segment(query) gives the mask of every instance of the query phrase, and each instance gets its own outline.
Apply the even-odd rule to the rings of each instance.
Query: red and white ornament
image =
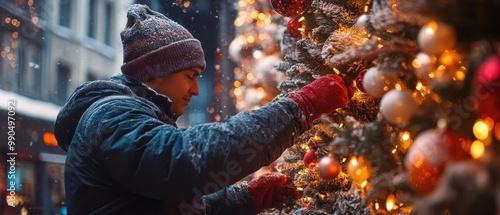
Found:
[[[356,78],[355,83],[356,83],[356,87],[362,92],[366,93],[366,92],[363,86],[363,79],[365,75],[368,70],[369,69],[365,69],[361,71]]]
[[[316,155],[315,156],[315,151],[314,149],[310,149],[304,156],[303,160],[306,168],[313,169],[318,163],[318,159]]]
[[[407,170],[410,183],[414,190],[424,195],[432,193],[441,180],[441,177],[448,163],[470,158],[470,154],[467,150],[467,146],[469,145],[469,141],[451,130],[432,129],[423,132],[417,136],[408,151],[405,158],[405,166]]]
[[[275,11],[281,15],[290,17],[301,14],[303,12],[309,7],[312,1],[313,0],[271,0],[271,4]]]
[[[323,179],[328,180],[332,180],[336,178],[339,174],[341,170],[341,166],[339,162],[335,159],[329,156],[324,156],[319,162],[319,166],[318,168],[319,174]]]
[[[500,122],[500,54],[495,56],[491,57],[482,64],[477,71],[475,75],[474,83],[472,89],[472,96],[478,100],[477,111],[481,114],[488,116],[496,122]]]
[[[287,32],[292,36],[295,38],[299,39],[302,38],[302,34],[304,26],[303,21],[304,20],[303,16],[299,15],[298,15],[289,20],[289,21],[287,25]]]

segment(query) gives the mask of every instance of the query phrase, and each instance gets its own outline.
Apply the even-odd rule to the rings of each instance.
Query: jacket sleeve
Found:
[[[252,205],[248,197],[248,187],[246,183],[240,184],[234,184],[219,191],[208,195],[204,196],[204,201],[206,205],[206,215],[229,214],[253,215],[257,214]]]
[[[174,200],[191,199],[215,192],[224,188],[277,159],[286,148],[292,145],[295,139],[304,132],[307,126],[299,108],[292,100],[285,98],[271,103],[257,110],[242,112],[222,123],[209,123],[180,129],[159,120],[153,105],[137,99],[129,97],[107,101],[104,105],[96,106],[82,118],[84,136],[99,140],[97,145],[89,148],[98,148],[89,157],[94,165],[125,190],[144,196],[156,199]]]

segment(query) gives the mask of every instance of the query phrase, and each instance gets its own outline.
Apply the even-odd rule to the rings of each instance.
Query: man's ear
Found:
[[[149,86],[149,87],[154,89],[159,86],[164,82],[164,78],[166,77],[159,77],[161,78],[157,78],[147,82],[145,84]]]

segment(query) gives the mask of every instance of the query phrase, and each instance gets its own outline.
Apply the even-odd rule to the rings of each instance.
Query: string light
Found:
[[[476,159],[481,158],[484,154],[485,147],[483,142],[476,140],[471,144],[470,151],[471,156]]]
[[[387,197],[386,202],[386,208],[389,212],[390,211],[394,209],[396,205],[395,204],[396,200],[394,195],[392,194],[391,194]]]
[[[473,126],[473,133],[477,139],[482,140],[488,139],[490,128],[483,120],[477,120]]]

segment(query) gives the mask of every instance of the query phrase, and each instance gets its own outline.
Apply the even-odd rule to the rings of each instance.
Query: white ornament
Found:
[[[366,72],[363,78],[363,87],[367,93],[373,97],[377,98],[381,98],[386,92],[393,88],[397,80],[397,74],[393,72],[383,72],[379,71],[376,67],[372,67]]]
[[[418,108],[418,104],[413,97],[410,91],[393,89],[385,94],[380,103],[380,112],[384,118],[388,121],[392,123],[399,123],[404,122],[410,119],[416,112]]]
[[[412,64],[414,66],[415,70],[415,74],[419,80],[425,83],[427,83],[430,81],[431,77],[429,76],[430,72],[434,69],[436,62],[436,58],[425,53],[418,53]]]
[[[444,50],[450,50],[454,49],[456,42],[456,37],[454,28],[451,26],[441,22],[431,21],[422,27],[419,32],[418,37],[418,43],[422,51],[430,55],[437,55],[441,54]]]

